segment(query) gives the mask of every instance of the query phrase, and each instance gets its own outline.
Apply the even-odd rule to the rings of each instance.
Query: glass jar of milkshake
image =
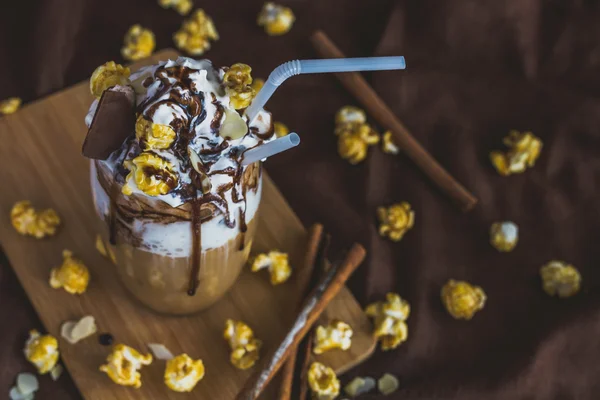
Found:
[[[247,260],[257,226],[257,214],[261,197],[262,176],[260,163],[243,165],[244,152],[272,139],[274,135],[271,114],[262,110],[251,125],[241,113],[252,97],[250,69],[242,64],[216,70],[209,61],[180,58],[141,69],[109,90],[126,92],[133,102],[136,123],[131,128],[131,134],[106,160],[91,160],[91,183],[96,211],[106,226],[104,238],[114,252],[117,272],[124,285],[133,296],[155,311],[171,314],[185,314],[202,310],[217,301],[234,283]],[[97,106],[97,102],[91,106],[86,122],[91,125]]]

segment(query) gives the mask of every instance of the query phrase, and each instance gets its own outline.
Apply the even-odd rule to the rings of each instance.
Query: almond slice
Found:
[[[188,153],[193,169],[201,176],[202,191],[204,194],[208,193],[212,189],[212,185],[209,177],[200,167],[203,163],[197,153],[190,147],[188,147]]]
[[[388,395],[395,392],[399,387],[399,382],[397,378],[393,375],[386,373],[379,379],[377,385],[380,392],[384,395]]]
[[[169,360],[174,358],[174,356],[166,346],[162,344],[158,343],[149,343],[147,345],[156,358],[160,360]]]
[[[219,134],[222,137],[229,140],[233,140],[238,139],[244,136],[248,131],[248,127],[243,119],[236,110],[225,109],[225,119],[221,127]]]
[[[365,383],[364,379],[360,377],[355,377],[354,379],[347,384],[344,388],[344,392],[348,395],[352,397],[356,397],[359,393],[358,393],[363,387]]]
[[[63,373],[64,369],[61,364],[57,364],[51,369],[50,374],[50,375],[53,381],[57,381]]]
[[[81,320],[77,321],[68,321],[64,323],[61,327],[61,336],[71,344],[75,344],[80,341],[96,333],[97,329],[95,322],[94,316],[84,316]]]
[[[364,377],[364,382],[365,380],[364,386],[363,386],[358,394],[364,394],[369,392],[374,389],[377,385],[377,384],[374,378],[370,377]]]
[[[75,342],[75,343],[92,335],[96,333],[97,329],[94,316],[89,315],[84,317],[72,328],[70,336]]]
[[[14,386],[10,389],[9,394],[9,399],[12,400],[25,400],[27,397],[21,393],[20,392],[16,386]]]
[[[17,387],[19,393],[26,397],[31,394],[35,392],[39,389],[39,383],[37,378],[34,374],[28,373],[20,373],[17,377],[17,384],[16,389]]]
[[[67,321],[61,325],[61,333],[60,331],[61,336],[71,344],[75,344],[77,342],[73,340],[71,336],[72,331],[76,324],[76,322],[72,321]]]

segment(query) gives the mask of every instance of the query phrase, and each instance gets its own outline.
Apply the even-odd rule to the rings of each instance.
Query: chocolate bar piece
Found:
[[[132,101],[126,93],[122,91],[106,90],[99,101],[96,113],[93,119],[82,147],[82,153],[85,157],[94,159],[105,160],[109,157],[111,153],[120,148],[125,139],[135,132],[135,114]]]

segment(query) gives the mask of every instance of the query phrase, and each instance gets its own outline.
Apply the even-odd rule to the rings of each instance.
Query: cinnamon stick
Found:
[[[302,290],[302,301],[306,296],[314,282],[312,282],[319,264],[323,246],[326,239],[323,234],[323,226],[320,224],[314,224],[309,231],[309,237],[307,245],[307,249],[303,265],[304,270],[310,269],[311,273]],[[281,372],[281,383],[279,393],[279,400],[291,400],[293,381],[297,352],[297,348],[294,348],[284,365]]]
[[[384,128],[391,131],[395,142],[412,161],[449,197],[465,212],[471,210],[477,203],[477,199],[462,185],[453,177],[425,150],[361,75],[355,71],[350,73],[335,73],[336,77],[344,86],[362,105],[375,120]],[[320,56],[324,58],[341,58],[346,57],[343,53],[323,31],[318,30],[310,38],[312,45]]]
[[[265,367],[251,376],[237,396],[236,400],[255,400],[283,365],[292,351],[302,340],[323,311],[330,302],[340,291],[351,274],[363,262],[366,252],[364,247],[358,244],[354,244],[343,260],[335,263],[323,276],[305,301],[299,314],[288,330],[287,334],[278,346],[265,358],[266,362]]]
[[[299,400],[306,400],[308,393],[308,371],[310,367],[310,362],[312,354],[313,345],[314,337],[314,329],[312,329],[310,333],[307,337],[307,341],[304,349],[300,375],[300,383]]]

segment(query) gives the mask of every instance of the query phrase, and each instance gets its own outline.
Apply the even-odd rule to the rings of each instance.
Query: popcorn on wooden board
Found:
[[[118,85],[124,86],[129,84],[130,69],[114,62],[115,61],[109,61],[95,69],[90,79],[90,93],[98,99],[100,99],[104,91],[111,87]]]
[[[131,386],[138,389],[142,384],[139,370],[144,366],[152,364],[152,354],[143,355],[131,347],[121,344],[116,344],[113,348],[106,360],[106,364],[100,366],[100,371],[105,372],[112,381],[123,386]]]
[[[249,106],[255,95],[255,91],[252,85],[253,79],[251,75],[252,68],[249,65],[241,63],[236,63],[227,69],[223,77],[223,84],[230,99],[230,103],[236,110],[243,109]]]
[[[408,334],[408,329],[406,321],[410,314],[410,304],[395,293],[387,293],[385,302],[376,302],[367,306],[365,312],[369,317],[374,318],[374,336],[380,341],[381,349],[385,351],[393,349],[397,347],[402,343],[407,340]]]
[[[172,127],[168,125],[158,124],[152,122],[140,114],[136,122],[135,128],[136,136],[144,149],[154,149],[159,150],[164,149],[168,149],[174,141],[176,137],[176,133]]]
[[[382,148],[385,153],[394,155],[398,154],[400,150],[399,148],[395,143],[393,139],[392,132],[390,131],[386,131],[382,136]]]
[[[58,342],[56,338],[51,335],[42,335],[36,330],[32,330],[28,333],[31,334],[25,344],[24,351],[26,359],[36,367],[39,374],[45,374],[51,371],[57,363],[59,356]]]
[[[319,362],[313,362],[310,367],[308,373],[308,382],[315,398],[319,400],[332,400],[339,395],[340,389],[340,383],[334,371],[330,368]]]
[[[229,319],[226,322],[224,333],[224,338],[227,340],[232,351],[230,357],[231,364],[240,369],[244,370],[253,366],[259,358],[259,352],[262,345],[261,341],[255,338],[252,330],[248,325],[241,321],[236,321]]]
[[[379,234],[382,236],[387,237],[391,240],[396,242],[401,240],[407,231],[413,228],[415,216],[414,212],[408,202],[401,202],[388,207],[379,207],[377,210],[377,215],[380,223],[379,228]]]
[[[551,296],[557,296],[561,298],[571,297],[580,291],[581,277],[579,272],[574,266],[558,260],[553,260],[541,267],[540,272],[544,291]]]
[[[463,281],[456,281],[451,279],[442,287],[441,294],[442,301],[449,314],[456,319],[470,320],[477,311],[483,309],[486,301],[486,295],[482,288],[474,286],[467,282]]]
[[[513,129],[506,138],[502,142],[510,149],[506,152],[494,151],[490,153],[490,158],[493,165],[500,175],[506,176],[523,172],[529,167],[533,167],[540,154],[543,145],[541,140],[530,132],[525,132],[521,133]]]
[[[13,97],[0,101],[0,114],[5,115],[13,114],[14,113],[20,108],[22,101],[19,97]]]
[[[206,51],[210,49],[211,45],[211,41],[215,41],[219,39],[218,33],[212,20],[202,9],[197,9],[188,19],[184,21],[180,29],[173,35],[173,39],[177,47],[181,50],[191,55],[196,56],[202,55]]]
[[[57,213],[53,209],[48,209],[38,212],[34,209],[29,201],[19,201],[12,207],[10,216],[12,224],[16,231],[22,235],[32,236],[39,239],[48,236],[54,236],[61,221]]]
[[[172,390],[178,392],[191,392],[197,384],[205,375],[205,369],[202,359],[194,360],[185,353],[177,356],[167,361],[164,376],[164,383]]]
[[[191,10],[193,6],[192,0],[159,0],[158,2],[160,6],[166,9],[169,8],[173,8],[181,15],[188,15]]]
[[[518,241],[518,226],[514,223],[510,221],[499,222],[493,223],[490,229],[490,242],[494,248],[501,252],[509,252],[514,249]]]
[[[149,196],[157,196],[166,194],[177,185],[178,178],[173,171],[173,167],[171,163],[150,151],[144,151],[132,160],[124,162],[124,166],[130,171],[126,178],[126,182],[122,188],[122,193],[126,195],[130,195],[134,192],[130,181],[131,179],[137,188]]]
[[[122,56],[127,60],[134,61],[149,57],[153,53],[155,46],[155,37],[152,31],[143,27],[136,23],[135,25],[131,26],[124,38],[124,44],[121,50]]]
[[[295,21],[295,16],[293,12],[290,8],[279,5],[272,2],[266,2],[257,17],[257,24],[262,27],[269,36],[279,36],[289,32]]]
[[[351,341],[353,334],[352,328],[346,323],[340,320],[334,319],[326,326],[319,325],[316,329],[314,340],[313,352],[316,354],[321,354],[327,351],[334,349],[348,350],[351,346]]]
[[[88,286],[90,278],[89,270],[83,263],[83,262],[74,257],[72,252],[68,250],[63,250],[63,261],[62,265],[51,270],[49,283],[52,288],[57,289],[62,288],[70,294],[81,294],[85,292]]]
[[[267,268],[270,274],[270,280],[272,285],[277,285],[285,282],[291,275],[292,270],[290,264],[289,266],[288,254],[274,250],[266,254],[260,254],[254,258],[251,268],[252,272],[255,272]]]
[[[274,132],[277,138],[282,137],[288,135],[290,131],[289,130],[287,126],[280,122],[274,122]]]

